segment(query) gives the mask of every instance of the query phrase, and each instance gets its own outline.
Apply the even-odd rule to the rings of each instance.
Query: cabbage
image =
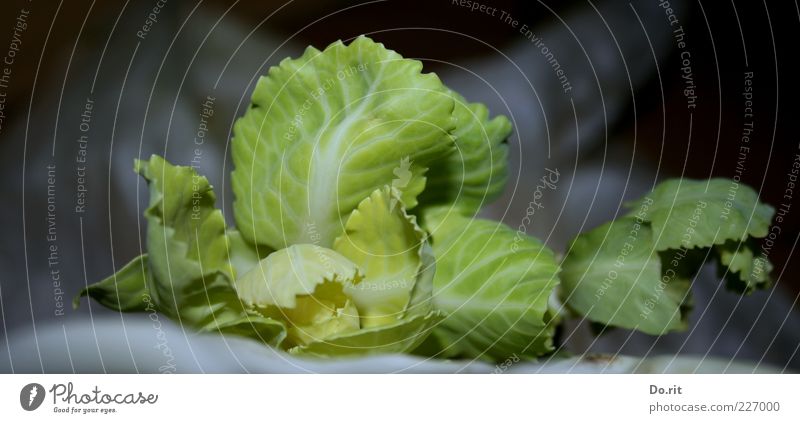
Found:
[[[773,209],[759,202],[755,191],[732,181],[676,179],[663,182],[642,199],[629,204],[630,214],[576,237],[561,263],[540,240],[495,221],[473,218],[483,206],[502,195],[508,176],[506,141],[512,130],[509,120],[445,87],[436,75],[422,73],[420,61],[409,60],[362,35],[348,45],[337,41],[322,51],[309,47],[299,59],[285,59],[258,81],[245,114],[234,124],[232,180],[235,228],[227,226],[210,183],[190,167],[176,166],[157,156],[135,162],[135,169],[147,182],[150,190],[145,251],[111,276],[78,292],[74,305],[85,295],[112,309],[127,312],[160,312],[192,330],[248,337],[291,354],[319,357],[387,353],[410,353],[501,362],[545,356],[557,350],[556,328],[567,315],[559,302],[591,322],[660,334],[686,328],[692,278],[709,257],[715,260],[729,288],[747,293],[770,286],[770,263],[758,250],[757,239],[766,236]]]

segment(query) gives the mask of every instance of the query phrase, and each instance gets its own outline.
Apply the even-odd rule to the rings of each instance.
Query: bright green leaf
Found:
[[[297,244],[270,254],[255,267],[235,282],[237,294],[245,303],[256,307],[259,312],[286,325],[289,332],[283,347],[289,348],[326,339],[339,334],[357,331],[360,327],[359,311],[344,291],[345,286],[359,283],[363,277],[356,265],[336,251],[310,244]]]
[[[355,355],[381,354],[407,352],[411,351],[419,345],[442,318],[442,314],[435,311],[425,315],[412,316],[388,325],[363,329],[357,332],[346,334],[288,350],[292,353],[321,357]]]
[[[647,225],[631,218],[621,218],[580,235],[573,241],[563,262],[561,278],[564,289],[563,295],[569,306],[590,320],[608,325],[639,330],[646,333],[656,335],[685,328],[685,322],[681,313],[682,300],[686,295],[686,278],[662,276],[660,259],[653,246],[652,231]]]
[[[239,297],[248,304],[260,307],[276,306],[286,308],[295,308],[297,296],[305,296],[313,294],[317,286],[325,282],[331,282],[352,284],[357,283],[362,279],[362,275],[356,265],[338,252],[311,244],[299,244],[274,252],[258,263],[259,264],[234,282]]]
[[[234,271],[234,279],[241,277],[256,266],[258,262],[274,251],[264,246],[253,246],[246,241],[237,230],[228,230],[227,232],[230,264]]]
[[[177,320],[181,324],[204,331],[220,331],[254,337],[272,345],[280,341],[284,335],[284,326],[279,322],[260,317],[252,310],[247,309],[237,296],[231,283],[235,273],[234,266],[236,262],[242,263],[246,255],[244,246],[226,236],[225,222],[221,212],[214,207],[215,197],[212,188],[206,179],[189,167],[175,166],[154,155],[147,161],[136,161],[135,169],[148,181],[150,192],[150,206],[144,213],[148,221],[147,240],[149,266],[153,276],[150,286],[150,293],[159,311]],[[231,260],[231,247],[235,253],[236,261]]]
[[[151,277],[146,253],[137,257],[123,267],[115,274],[97,283],[84,288],[73,300],[73,308],[79,307],[81,297],[87,296],[112,309],[125,312],[136,311],[143,311],[148,307],[145,298],[149,296],[149,281]]]
[[[437,258],[433,300],[436,308],[448,315],[435,329],[435,335],[447,349],[445,355],[464,355],[502,361],[513,355],[535,357],[549,352],[552,347],[553,327],[549,325],[548,300],[558,282],[558,268],[552,252],[536,239],[516,232],[499,222],[468,218],[444,209],[438,209],[425,214],[425,227],[431,232],[433,250]]]
[[[456,141],[456,150],[445,159],[435,164],[427,174],[427,186],[419,201],[424,205],[453,205],[466,215],[473,215],[484,205],[489,203],[502,194],[508,177],[508,148],[506,141],[512,130],[511,122],[503,115],[490,119],[488,109],[481,103],[469,103],[458,93],[450,91],[455,101],[454,115],[457,121],[457,126],[453,133]]]
[[[162,158],[154,155],[147,161],[136,161],[135,170],[147,180],[150,190],[150,205],[144,214],[148,221],[147,244],[151,268],[158,283],[154,286],[153,295],[163,307],[170,307],[174,316],[181,307],[181,299],[198,291],[197,280],[205,276],[211,281],[217,280],[212,276],[220,272],[231,278],[233,274],[228,257],[228,242],[225,237],[225,223],[221,212],[214,207],[216,199],[211,186],[206,179],[189,167],[171,165]]]
[[[749,243],[745,242],[741,243],[733,241],[730,241],[722,245],[715,247],[721,267],[717,270],[720,275],[725,274],[730,288],[738,292],[746,293],[750,293],[757,289],[763,289],[769,287],[772,281],[769,275],[773,267],[767,258],[763,255],[754,255],[752,247]]]
[[[757,238],[766,236],[774,209],[768,205],[759,202],[757,193],[750,187],[728,179],[718,178],[707,180],[695,180],[683,178],[667,180],[661,183],[649,194],[643,198],[628,204],[632,216],[638,216],[651,223],[657,250],[699,247],[710,247],[716,244],[722,244],[728,240],[741,240],[751,236]]]
[[[309,243],[329,247],[342,232],[349,213],[377,188],[394,183],[396,169],[412,165],[417,176],[403,196],[408,205],[414,202],[407,197],[420,190],[422,169],[452,151],[454,142],[450,134],[456,124],[452,114],[454,102],[436,75],[421,73],[422,62],[406,59],[363,36],[346,45],[338,41],[322,51],[309,47],[301,58],[284,60],[259,81],[253,93],[251,106],[234,127],[232,184],[235,195],[234,213],[239,231],[250,243],[267,245],[275,249],[301,243]]]
[[[358,265],[364,274],[364,279],[358,283],[345,287],[345,291],[349,297],[353,299],[361,314],[363,327],[369,327],[389,324],[404,317],[420,273],[427,269],[422,268],[422,251],[425,241],[425,234],[416,223],[416,217],[407,215],[398,191],[390,187],[386,186],[376,190],[353,211],[346,224],[345,231],[334,243],[334,249]]]

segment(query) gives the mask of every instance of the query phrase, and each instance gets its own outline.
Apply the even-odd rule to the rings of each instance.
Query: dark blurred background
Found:
[[[69,300],[84,285],[101,279],[139,253],[142,243],[145,190],[131,170],[133,158],[158,153],[181,165],[192,160],[192,135],[197,129],[204,100],[214,97],[214,113],[201,167],[220,192],[220,205],[230,221],[228,142],[232,123],[247,104],[255,79],[286,56],[298,56],[307,44],[322,48],[338,39],[349,40],[363,33],[408,57],[416,58],[471,101],[485,102],[493,113],[509,115],[516,128],[511,140],[512,179],[505,195],[484,212],[516,227],[524,215],[534,184],[546,167],[559,169],[563,178],[528,231],[559,251],[578,233],[613,218],[623,200],[638,197],[660,179],[680,175],[697,178],[738,176],[775,207],[787,202],[789,210],[769,257],[774,265],[775,289],[743,299],[718,289],[714,273],[706,270],[708,283],[698,288],[690,332],[658,338],[618,331],[593,342],[586,327],[570,328],[567,343],[574,349],[639,355],[676,352],[761,361],[798,370],[800,333],[797,300],[800,288],[796,255],[800,207],[784,198],[790,171],[800,152],[794,132],[798,114],[796,42],[800,33],[800,12],[793,2],[713,2],[671,1],[669,12],[661,1],[487,1],[479,3],[498,10],[492,15],[459,1],[234,1],[5,1],[0,6],[0,56],[15,50],[0,95],[3,106],[0,139],[3,205],[0,253],[1,357],[5,348],[13,355],[11,336],[30,332],[37,325],[94,317],[113,319],[118,316],[95,305],[72,311]],[[752,72],[752,130],[745,159],[739,157],[744,121],[745,73]],[[86,211],[77,214],[79,136],[86,135]],[[54,185],[57,241],[48,240],[48,185]],[[545,45],[567,75],[573,89],[565,92],[541,48]],[[65,305],[60,316],[51,271],[59,271]],[[89,131],[80,130],[87,102],[93,104]],[[154,6],[160,10],[148,31],[142,28]],[[58,265],[46,262],[53,244],[59,253]],[[56,168],[55,184],[48,182],[48,165]],[[683,29],[685,46],[677,45],[676,29]],[[684,93],[688,83],[692,86],[693,102]]]

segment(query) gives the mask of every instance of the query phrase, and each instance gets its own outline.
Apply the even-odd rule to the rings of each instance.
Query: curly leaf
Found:
[[[319,284],[326,282],[332,282],[352,284],[359,282],[362,278],[359,268],[351,261],[336,251],[310,244],[298,244],[272,253],[234,283],[238,296],[247,303],[259,307],[275,306],[289,308],[295,308],[297,296],[312,295]]]
[[[103,305],[111,309],[126,312],[146,310],[147,306],[145,299],[149,294],[148,284],[151,277],[146,253],[137,257],[123,267],[116,273],[97,283],[84,288],[73,300],[73,307],[77,308],[80,304],[81,297],[87,296],[97,301]]]
[[[275,252],[266,257],[254,268],[235,282],[237,294],[245,303],[255,306],[259,312],[286,325],[288,330],[284,348],[307,344],[331,337],[338,334],[352,332],[360,329],[360,316],[356,307],[344,292],[344,287],[361,282],[362,276],[356,265],[337,252],[326,248],[308,244],[298,244]]]
[[[442,319],[442,314],[434,311],[426,315],[420,315],[412,316],[388,325],[363,329],[357,332],[347,334],[316,342],[303,346],[290,349],[289,353],[322,357],[354,355],[381,354],[407,352],[411,351],[424,341],[434,327]]]
[[[171,305],[175,314],[181,307],[181,298],[196,292],[198,288],[197,279],[204,277],[215,281],[211,276],[219,272],[231,279],[234,274],[228,258],[228,242],[225,237],[225,223],[221,212],[214,207],[216,199],[211,186],[205,178],[200,176],[191,167],[175,166],[154,155],[147,161],[136,160],[135,170],[147,180],[150,190],[150,205],[144,214],[148,221],[147,236],[147,246],[151,268],[157,281],[153,294],[164,305]]]
[[[580,235],[573,241],[562,264],[561,278],[564,289],[564,297],[570,307],[592,321],[607,325],[639,330],[646,333],[656,335],[685,328],[685,321],[681,311],[684,299],[688,297],[688,281],[676,274],[662,276],[660,258],[653,246],[653,235],[649,226],[631,218],[621,218]]]
[[[363,326],[368,327],[389,324],[404,317],[420,274],[428,269],[422,269],[422,251],[424,244],[425,234],[416,223],[416,218],[407,214],[397,191],[388,185],[375,191],[359,204],[358,208],[351,214],[346,224],[344,233],[334,243],[334,249],[360,266],[365,276],[363,281],[344,288],[347,295],[352,298],[361,313]]]
[[[453,150],[453,101],[436,75],[421,73],[422,62],[407,59],[362,35],[348,45],[337,41],[322,51],[309,47],[301,58],[284,60],[259,81],[253,93],[251,106],[234,127],[232,184],[235,196],[234,212],[238,228],[250,243],[267,245],[276,249],[299,243],[312,243],[328,248],[340,234],[351,211],[377,188],[392,183],[404,161],[415,164],[417,177],[404,194],[409,195],[419,191],[422,169]],[[414,204],[411,198],[403,197],[408,204]]]
[[[434,277],[434,307],[446,313],[447,317],[434,329],[435,336],[448,350],[444,354],[486,358],[502,361],[513,355],[536,357],[552,350],[553,327],[549,325],[548,300],[558,282],[558,268],[552,252],[536,239],[516,232],[501,223],[482,219],[472,219],[437,208],[425,214],[425,226],[431,233],[437,268]]]
[[[427,174],[427,182],[425,190],[420,197],[420,202],[424,205],[452,205],[465,214],[472,215],[484,205],[492,201],[502,194],[508,177],[508,148],[506,141],[512,130],[512,125],[504,115],[490,119],[488,109],[481,103],[469,103],[460,95],[453,91],[448,91],[455,101],[454,115],[457,121],[457,126],[453,133],[456,141],[456,150],[445,159],[433,166]]]
[[[728,179],[718,178],[707,180],[695,180],[684,178],[667,180],[661,183],[649,194],[643,198],[627,204],[632,210],[630,215],[636,215],[651,223],[657,250],[700,247],[710,247],[716,244],[722,244],[729,240],[742,240],[750,236],[757,238],[766,236],[774,209],[768,205],[759,202],[757,193],[750,187]]]
[[[236,273],[231,258],[231,248],[239,259],[245,256],[244,247],[230,240],[226,234],[224,219],[220,211],[214,207],[215,197],[212,188],[206,179],[189,167],[175,166],[154,155],[147,161],[136,161],[135,168],[148,182],[150,190],[150,207],[144,212],[148,221],[147,240],[149,266],[153,277],[150,286],[150,293],[158,310],[178,320],[181,324],[207,331],[221,331],[254,337],[271,344],[279,343],[284,335],[284,326],[279,322],[259,317],[253,310],[248,310],[235,294],[231,281]]]
[[[246,242],[239,231],[235,230],[228,230],[226,234],[229,243],[228,247],[230,263],[234,271],[234,280],[239,277],[245,274],[255,267],[261,260],[274,251],[264,246],[254,246]]]
[[[417,206],[418,202],[418,197],[426,187],[427,179],[425,175],[428,169],[411,162],[409,157],[404,157],[400,162],[399,166],[394,169],[393,173],[395,177],[391,182],[391,186],[400,193],[400,198],[407,209],[411,209]]]
[[[722,245],[715,247],[720,265],[717,272],[725,275],[730,289],[743,293],[750,293],[757,289],[764,289],[772,285],[772,281],[769,275],[773,267],[767,258],[763,255],[754,255],[751,245],[745,242],[741,243],[730,241]]]

